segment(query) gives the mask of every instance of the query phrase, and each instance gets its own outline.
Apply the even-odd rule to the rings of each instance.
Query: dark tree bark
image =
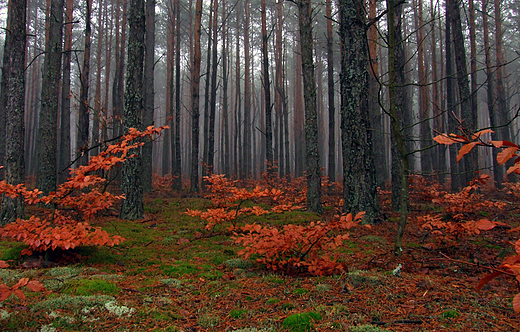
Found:
[[[68,170],[71,160],[71,142],[70,131],[71,97],[71,66],[72,44],[72,27],[74,0],[67,0],[66,5],[65,21],[66,21],[64,36],[63,70],[61,98],[61,109],[60,132],[60,150],[58,164],[58,179],[59,183],[63,183],[66,181],[69,174]]]
[[[466,52],[464,44],[464,38],[463,34],[458,0],[447,0],[450,6],[448,11],[453,30],[452,33],[456,66],[457,68],[457,81],[459,90],[459,94],[462,124],[464,128],[468,133],[472,133],[476,131],[477,119],[476,110],[471,110],[471,96],[467,69]],[[473,180],[476,171],[478,167],[477,153],[477,149],[473,149],[464,160],[465,174],[465,182],[468,183]]]
[[[243,155],[242,159],[239,163],[242,169],[242,178],[251,176],[252,160],[252,149],[251,144],[252,134],[251,129],[252,125],[251,116],[251,67],[249,33],[250,23],[250,0],[245,0],[244,4],[245,8],[244,39],[244,102],[243,145]]]
[[[379,102],[379,64],[377,55],[378,51],[378,28],[375,22],[369,28],[368,32],[369,36],[368,38],[370,74],[369,81],[369,109],[370,119],[373,141],[373,155],[375,160],[376,174],[376,182],[378,187],[384,187],[385,183],[389,176],[386,154],[385,138],[383,124],[383,114]],[[377,5],[375,0],[370,0],[369,15],[369,20],[375,20]]]
[[[354,213],[365,211],[365,221],[374,222],[380,218],[380,209],[377,196],[375,166],[372,151],[372,136],[368,116],[369,62],[367,45],[368,43],[364,11],[364,2],[360,0],[341,0],[340,5],[340,33],[342,49],[342,55],[340,80],[341,86],[341,117],[344,187],[344,211]]]
[[[213,19],[212,36],[211,40],[213,45],[212,46],[211,80],[210,103],[209,123],[208,134],[208,144],[207,165],[207,169],[211,174],[213,171],[214,163],[215,141],[215,126],[216,106],[217,102],[216,98],[217,94],[217,81],[218,59],[217,41],[218,25],[218,0],[214,0],[212,9],[214,13]]]
[[[25,174],[24,155],[24,143],[25,129],[24,125],[25,105],[25,65],[26,43],[26,0],[10,0],[8,10],[8,25],[6,31],[6,39],[4,49],[4,59],[2,77],[2,93],[4,97],[4,104],[0,106],[6,116],[5,157],[5,181],[9,184],[15,185],[23,183]],[[24,217],[23,197],[11,198],[4,195],[0,215],[0,226]]]
[[[102,104],[101,99],[101,88],[102,56],[103,36],[104,38],[103,29],[103,25],[107,23],[103,19],[103,8],[101,2],[98,5],[98,17],[97,22],[98,26],[97,33],[97,48],[96,52],[97,56],[96,63],[96,84],[94,100],[94,111],[92,123],[92,137],[91,141],[92,149],[90,153],[94,156],[98,154],[99,150],[100,136],[100,124]]]
[[[200,44],[201,30],[202,0],[197,0],[195,12],[194,33],[194,50],[191,80],[191,101],[192,111],[191,109],[192,119],[191,128],[192,132],[191,179],[191,192],[199,192],[199,174],[198,170],[199,162],[199,119],[200,115],[199,106],[200,67],[201,61],[201,48]]]
[[[175,40],[175,124],[174,147],[174,161],[172,167],[172,174],[174,178],[173,183],[173,188],[179,190],[182,188],[181,168],[181,159],[180,122],[181,96],[180,92],[181,86],[181,67],[180,63],[181,55],[180,51],[181,41],[181,29],[180,12],[181,8],[180,4],[180,0],[175,0],[174,5],[175,5],[174,9],[176,17]]]
[[[125,66],[126,44],[127,6],[129,0],[122,0],[122,13],[121,10],[121,0],[117,0],[116,5],[116,41],[115,50],[116,54],[115,59],[115,69],[112,96],[113,100],[114,130],[114,138],[122,134],[121,126],[123,114],[124,102],[124,76]]]
[[[302,70],[301,47],[301,41],[296,40],[295,55],[296,59],[295,64],[294,105],[294,128],[295,162],[295,176],[298,177],[302,176],[304,171],[305,157],[305,143],[304,120],[304,105],[302,97],[303,96],[302,87]]]
[[[283,63],[283,20],[284,22],[283,13],[283,0],[278,0],[275,5],[276,26],[275,47],[275,103],[278,133],[278,140],[279,144],[278,155],[278,168],[279,174],[281,177],[288,175],[285,171],[286,164],[290,161],[285,158],[284,151],[285,149],[283,144],[284,140],[284,127],[285,105],[286,105],[285,98],[285,93],[283,77],[284,68]]]
[[[210,96],[211,74],[212,49],[213,45],[212,38],[213,24],[214,18],[217,14],[212,9],[212,2],[215,0],[211,0],[208,6],[209,17],[208,32],[207,48],[206,55],[206,71],[204,75],[205,79],[204,100],[203,125],[203,154],[202,158],[204,164],[202,168],[202,173],[203,179],[207,174],[208,168],[209,142],[209,127],[210,117],[209,113]],[[203,180],[202,182],[203,190],[207,182]]]
[[[305,111],[305,131],[306,153],[307,191],[307,210],[311,212],[322,213],[321,196],[321,181],[320,158],[318,148],[318,125],[316,91],[315,73],[313,55],[313,46],[312,11],[311,0],[298,0],[299,31],[301,50]]]
[[[106,142],[108,140],[109,114],[108,112],[109,108],[109,93],[111,73],[112,53],[112,48],[114,20],[113,19],[115,11],[113,6],[111,6],[111,11],[109,15],[108,10],[108,0],[105,4],[105,20],[110,23],[107,29],[105,29],[106,34],[105,39],[108,43],[106,48],[105,59],[106,64],[105,67],[105,88],[103,104],[102,112],[101,131],[101,138],[102,142]],[[109,17],[112,18],[109,21]]]
[[[91,40],[91,20],[92,0],[87,0],[85,21],[86,25],[85,30],[85,37],[83,59],[83,65],[80,77],[80,96],[79,105],[78,128],[78,132],[76,148],[76,153],[79,158],[78,165],[86,165],[88,162],[89,152],[88,154],[89,146],[89,97],[90,73],[90,62]]]
[[[268,170],[272,173],[274,164],[273,142],[272,125],[272,118],[271,97],[269,71],[268,39],[266,17],[266,4],[265,0],[261,0],[262,32],[262,61],[263,81],[265,104],[265,125],[266,147],[266,158]]]
[[[446,73],[446,107],[448,115],[448,131],[452,133],[456,131],[458,125],[456,121],[456,114],[455,95],[454,90],[455,86],[455,74],[453,66],[452,35],[451,31],[452,25],[451,20],[447,17],[445,24],[446,24],[445,33],[446,53],[445,57]],[[459,190],[462,182],[459,169],[461,165],[456,162],[457,148],[455,145],[449,145],[450,167],[451,190],[455,192]],[[446,0],[446,11],[451,10],[450,1]]]
[[[392,50],[388,49],[389,57],[393,62],[390,72],[390,63],[389,66],[389,74],[394,75],[389,80],[389,92],[390,106],[390,112],[395,112],[395,116],[391,116],[391,122],[392,134],[391,138],[392,160],[391,170],[392,178],[392,211],[399,211],[403,209],[408,210],[408,193],[402,191],[403,181],[404,176],[407,180],[409,169],[409,164],[410,158],[408,154],[411,149],[410,138],[410,129],[411,113],[409,109],[409,102],[406,73],[406,59],[404,47],[403,32],[403,4],[397,5],[395,1],[387,1],[387,8],[391,8],[393,13],[393,32],[388,34],[393,38],[391,46]],[[407,160],[405,169],[402,157],[403,152]],[[406,206],[401,207],[401,202],[406,202]],[[398,132],[394,133],[394,125]],[[392,96],[390,96],[390,87],[392,90]],[[404,145],[400,148],[401,140]],[[395,125],[392,121],[396,121]]]
[[[334,91],[335,87],[334,80],[334,57],[333,48],[334,42],[332,24],[332,7],[331,0],[327,0],[326,3],[327,31],[327,69],[328,91],[328,133],[329,137],[328,142],[329,143],[328,150],[328,174],[330,181],[334,182],[336,179],[336,163],[335,158],[336,154],[335,135],[335,117],[336,113],[335,106],[335,95]]]
[[[146,0],[145,11],[145,55],[144,66],[143,89],[143,101],[144,105],[142,119],[143,129],[154,125],[154,98],[155,94],[154,89],[155,45],[155,0]],[[143,188],[144,192],[148,192],[152,190],[152,141],[148,140],[142,148],[143,178]]]
[[[223,123],[222,144],[222,167],[223,173],[229,176],[230,168],[229,169],[230,151],[229,128],[229,121],[228,84],[228,42],[227,19],[226,20],[227,11],[226,0],[222,0],[222,16],[223,20],[222,25],[222,78],[223,85],[222,100],[222,118]]]
[[[141,115],[143,107],[143,73],[145,26],[145,19],[144,0],[131,0],[129,10],[129,19],[128,58],[127,65],[125,95],[125,104],[123,116],[123,128],[126,133],[131,128],[141,128]],[[141,157],[137,150],[130,152],[138,155],[123,162],[121,188],[125,198],[122,204],[120,216],[121,219],[134,220],[141,219],[144,215],[143,198],[142,175],[142,162]]]
[[[398,62],[399,58],[402,54],[400,23],[395,21],[401,19],[402,4],[395,6],[395,0],[386,0],[388,15],[388,71],[389,81],[388,85],[389,97],[389,111],[394,149],[392,152],[398,154],[400,171],[398,179],[400,183],[398,199],[399,199],[399,205],[400,218],[398,228],[396,232],[394,247],[394,253],[399,256],[402,252],[402,244],[408,213],[408,174],[409,172],[407,151],[403,133],[402,123],[400,123],[400,109],[403,102],[401,99],[400,92],[396,90],[396,86],[402,78],[404,65]],[[391,198],[394,199],[394,193]]]
[[[64,4],[63,0],[51,1],[50,15],[46,18],[48,29],[48,34],[46,42],[42,82],[41,107],[39,126],[39,137],[40,147],[38,155],[38,165],[37,186],[45,195],[56,190],[57,178],[57,158],[56,154],[57,146],[57,112],[59,105],[59,91],[61,75],[62,35],[63,17],[63,8]]]
[[[176,22],[175,9],[170,1],[168,6],[166,46],[167,49],[166,54],[166,81],[165,112],[166,122],[173,118],[174,114],[174,77],[175,55],[175,38],[176,28],[175,26]],[[162,176],[168,175],[170,166],[173,161],[170,161],[171,156],[173,159],[173,151],[171,151],[172,144],[171,140],[174,135],[173,131],[174,129],[173,124],[170,129],[163,135],[162,148],[161,168]]]

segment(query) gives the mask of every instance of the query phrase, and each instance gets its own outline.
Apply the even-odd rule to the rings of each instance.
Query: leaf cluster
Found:
[[[241,234],[236,232],[233,238],[235,242],[246,247],[237,254],[246,258],[256,257],[256,261],[263,264],[269,269],[290,272],[298,272],[304,269],[314,275],[329,275],[344,270],[343,265],[337,261],[337,255],[332,255],[333,251],[343,245],[343,241],[347,239],[349,235],[344,232],[359,224],[363,217],[363,213],[359,213],[354,217],[350,214],[338,217],[330,223],[318,222],[313,222],[308,226],[288,224],[280,228],[250,224],[240,227]]]
[[[29,289],[34,292],[40,292],[45,289],[43,285],[38,281],[34,280],[29,281],[29,278],[21,278],[16,284],[10,287],[8,285],[1,283],[0,286],[0,303],[7,299],[13,294],[23,301],[27,298],[21,288],[24,287],[30,288]],[[0,268],[6,268],[10,266],[4,261],[0,261]]]

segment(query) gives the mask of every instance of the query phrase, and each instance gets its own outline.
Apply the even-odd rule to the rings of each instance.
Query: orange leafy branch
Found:
[[[56,191],[44,196],[40,190],[28,190],[23,184],[15,185],[8,184],[4,181],[0,181],[0,192],[12,197],[23,197],[26,204],[30,205],[44,203],[47,207],[42,217],[31,216],[27,219],[19,219],[15,222],[0,228],[0,236],[13,238],[29,245],[29,249],[25,249],[21,254],[31,254],[35,251],[40,252],[59,248],[67,250],[83,245],[115,246],[124,240],[121,236],[111,236],[106,232],[97,227],[92,226],[88,223],[99,212],[110,208],[118,200],[124,199],[124,195],[113,195],[100,186],[107,181],[97,174],[100,170],[109,170],[133,156],[128,152],[144,144],[143,139],[157,135],[166,127],[155,128],[151,126],[142,132],[131,128],[118,144],[109,145],[106,149],[96,156],[92,157],[87,165],[71,170],[68,181],[60,185]]]

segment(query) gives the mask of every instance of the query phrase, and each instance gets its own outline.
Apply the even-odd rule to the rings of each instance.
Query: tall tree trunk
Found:
[[[200,44],[201,30],[202,0],[197,0],[195,12],[194,33],[194,52],[192,68],[191,83],[191,95],[192,133],[191,178],[191,192],[199,192],[199,175],[198,171],[199,161],[199,119],[200,115],[199,106],[200,67],[201,59],[201,48]]]
[[[176,31],[175,24],[176,24],[175,9],[170,2],[168,6],[166,48],[167,48],[166,55],[166,80],[165,113],[166,121],[170,121],[172,118],[172,126],[163,137],[161,167],[161,171],[163,176],[169,173],[169,169],[173,162],[174,161],[169,159],[174,157],[174,153],[170,150],[172,145],[171,140],[174,134],[172,133],[174,130],[173,124],[174,108],[174,79],[175,45],[175,35]]]
[[[409,153],[412,148],[410,142],[412,137],[410,132],[411,112],[409,109],[409,101],[406,72],[406,60],[403,36],[403,4],[396,5],[396,1],[387,1],[388,15],[390,25],[390,9],[394,13],[392,20],[392,25],[393,32],[388,34],[388,38],[392,37],[392,43],[388,50],[389,54],[389,101],[390,112],[395,112],[395,115],[390,117],[392,134],[391,138],[392,160],[392,211],[408,211],[408,193],[407,188],[403,192],[403,177],[407,180],[410,166],[409,163],[411,159]],[[406,164],[403,160],[403,153],[406,158]],[[406,206],[401,206],[401,202],[405,202]],[[394,63],[390,66],[390,60]],[[401,143],[405,145],[400,146]]]
[[[446,73],[446,107],[448,115],[448,131],[454,133],[458,125],[456,122],[456,112],[454,84],[455,76],[452,59],[453,59],[451,28],[452,28],[452,23],[448,16],[446,19],[445,38],[446,48],[445,46],[446,53],[445,57]],[[460,189],[462,181],[459,170],[460,166],[456,161],[457,151],[457,147],[453,145],[449,145],[451,190],[455,192]],[[445,1],[446,11],[451,10],[450,5],[450,0]]]
[[[10,0],[8,10],[8,23],[4,51],[6,61],[3,63],[2,88],[1,92],[4,96],[4,104],[0,105],[6,116],[5,147],[5,179],[8,184],[17,185],[23,183],[25,179],[24,146],[25,129],[24,125],[25,105],[25,66],[26,44],[26,10],[27,4],[26,0]],[[3,196],[0,217],[0,226],[24,217],[23,197],[14,197]]]
[[[341,23],[340,32],[342,50],[341,73],[340,77],[341,87],[341,122],[343,162],[344,211],[354,213],[365,211],[365,221],[374,222],[380,218],[380,208],[378,204],[375,168],[372,150],[372,136],[368,117],[369,61],[367,45],[368,41],[365,27],[364,0],[342,0],[340,4],[340,19]]]
[[[244,4],[245,6],[244,40],[244,103],[243,144],[243,158],[240,163],[242,170],[242,178],[246,178],[251,176],[252,152],[251,141],[252,137],[251,104],[251,75],[250,71],[251,65],[249,36],[250,20],[250,0],[245,0]]]
[[[174,152],[173,154],[175,161],[172,166],[173,184],[173,188],[179,190],[182,188],[181,168],[181,149],[180,145],[181,140],[180,127],[180,120],[181,96],[180,92],[181,86],[181,69],[180,62],[181,56],[180,52],[181,40],[181,29],[180,12],[181,8],[180,4],[180,0],[175,0],[174,5],[175,5],[174,9],[176,16],[175,39],[175,125],[174,148]]]
[[[112,95],[113,99],[114,117],[114,137],[124,134],[121,129],[121,125],[122,121],[124,104],[124,76],[125,66],[126,44],[126,34],[127,14],[128,0],[122,0],[122,14],[121,11],[121,4],[120,0],[117,0],[116,6],[116,11],[121,12],[122,19],[119,24],[119,15],[116,14],[116,24],[118,28],[116,28],[116,65],[113,89]],[[119,35],[119,27],[121,29],[121,33]]]
[[[218,52],[217,48],[218,18],[218,0],[213,0],[213,8],[212,10],[214,13],[212,31],[212,39],[211,37],[212,45],[211,81],[210,102],[209,124],[208,133],[208,143],[207,166],[208,172],[213,173],[214,163],[215,139],[215,128],[216,106],[217,102],[216,98],[217,94],[217,86]]]
[[[226,20],[227,12],[226,0],[222,0],[222,5],[222,44],[222,78],[223,82],[222,111],[223,131],[222,138],[222,165],[223,173],[229,176],[230,168],[229,170],[230,151],[229,128],[229,121],[228,88],[228,44],[227,19]]]
[[[402,78],[404,67],[398,57],[403,56],[402,51],[400,24],[402,9],[402,4],[395,6],[395,0],[387,0],[388,20],[388,48],[389,112],[391,122],[392,136],[394,140],[394,152],[398,153],[400,164],[400,176],[399,205],[400,218],[398,228],[396,232],[394,247],[394,254],[399,255],[402,253],[403,239],[408,213],[408,175],[409,171],[407,150],[403,135],[402,126],[399,120],[400,116],[400,109],[403,102],[399,91],[396,91],[396,86]]]
[[[57,146],[57,112],[59,105],[59,90],[61,75],[62,35],[63,17],[63,0],[51,1],[50,12],[46,19],[48,23],[48,36],[46,40],[44,64],[42,82],[42,89],[40,119],[39,124],[39,137],[40,147],[38,155],[38,165],[37,186],[45,195],[56,190],[57,180],[57,158],[56,154]]]
[[[85,37],[83,59],[83,65],[80,77],[80,96],[79,105],[78,128],[78,134],[77,138],[76,151],[78,159],[78,165],[85,165],[88,163],[89,151],[89,96],[90,74],[90,62],[91,40],[91,20],[92,0],[86,0],[85,33]]]
[[[262,61],[263,81],[265,104],[265,125],[266,147],[266,158],[268,171],[272,172],[274,164],[273,144],[272,127],[271,96],[270,85],[269,70],[268,39],[266,19],[266,1],[262,0],[261,3],[262,29]]]
[[[102,121],[101,125],[102,139],[101,137],[102,142],[106,142],[108,139],[109,113],[108,114],[109,106],[109,91],[111,74],[112,52],[112,48],[114,20],[110,18],[110,23],[109,27],[105,30],[106,34],[104,39],[107,40],[107,44],[105,58],[106,65],[105,66],[105,88],[103,105],[102,112]],[[108,17],[113,18],[115,10],[114,11],[114,6],[111,6],[111,11],[109,15],[108,10],[108,0],[105,3],[105,19],[108,23],[109,20]]]
[[[305,108],[305,131],[306,153],[307,191],[307,210],[311,212],[322,213],[321,196],[321,182],[320,159],[318,148],[318,126],[315,73],[313,55],[313,46],[312,11],[311,0],[298,0],[299,31],[301,50],[303,80]]]
[[[483,33],[485,58],[487,90],[487,105],[490,122],[491,127],[497,127],[499,124],[499,119],[496,108],[494,91],[495,92],[494,70],[491,63],[491,51],[489,38],[488,7],[488,0],[482,0],[482,11]],[[498,153],[498,149],[492,149],[493,163],[493,175],[497,188],[502,188],[502,182],[504,179],[504,167],[498,164],[497,157]],[[495,131],[495,132],[491,134],[493,140],[503,140],[500,134]]]
[[[143,89],[143,101],[144,105],[142,117],[142,125],[143,129],[154,125],[154,99],[155,95],[154,88],[155,47],[155,10],[156,0],[146,0],[145,9],[145,55],[144,66]],[[144,192],[148,192],[152,190],[152,141],[148,140],[142,148],[142,156],[143,174],[142,178],[143,182],[143,188]]]
[[[203,160],[202,175],[203,177],[207,175],[208,168],[209,142],[209,114],[210,94],[211,72],[212,48],[213,45],[212,40],[213,20],[216,15],[212,9],[212,0],[208,5],[209,18],[208,31],[207,29],[208,34],[206,58],[205,86],[204,93],[204,102],[203,125],[203,154],[202,158]],[[206,183],[203,179],[202,183],[203,189]]]
[[[328,137],[329,135],[328,144],[328,177],[333,183],[336,179],[336,163],[335,158],[336,154],[335,135],[335,118],[336,112],[335,108],[334,77],[334,57],[333,48],[334,42],[332,24],[332,7],[331,0],[327,0],[326,3],[327,31],[327,70],[328,92]]]
[[[237,35],[235,47],[235,105],[234,110],[235,114],[234,135],[234,154],[233,152],[234,160],[233,164],[236,173],[239,178],[241,171],[241,167],[239,164],[239,160],[242,155],[241,145],[242,139],[241,130],[243,127],[241,121],[241,77],[240,46],[240,41],[239,34],[241,19],[241,15],[240,7],[237,7],[236,14],[236,33]]]
[[[304,172],[305,156],[304,113],[304,108],[302,86],[302,69],[301,46],[301,41],[297,40],[294,53],[296,58],[295,65],[294,104],[294,127],[295,161],[295,176],[298,177],[302,176]]]
[[[369,88],[368,94],[369,102],[369,110],[373,142],[373,155],[375,160],[376,174],[376,182],[378,187],[384,187],[385,182],[388,178],[388,169],[387,164],[384,129],[383,124],[383,114],[379,102],[379,64],[377,55],[378,49],[378,31],[377,22],[373,22],[368,31],[369,63],[370,67]],[[372,21],[376,19],[376,0],[370,0],[369,7],[369,20]],[[330,128],[329,132],[333,130]]]
[[[103,8],[101,2],[98,5],[98,16],[97,43],[97,48],[96,52],[97,56],[96,67],[96,85],[94,101],[94,111],[92,125],[92,137],[91,142],[92,148],[91,155],[97,155],[99,151],[100,135],[100,124],[102,104],[101,101],[101,67],[102,62],[103,30],[103,25],[107,23],[103,19]]]
[[[476,110],[471,110],[471,96],[467,70],[466,52],[464,44],[464,38],[462,30],[462,25],[460,17],[459,4],[458,0],[447,0],[450,5],[450,10],[448,11],[453,30],[453,41],[457,71],[457,80],[459,92],[461,111],[461,118],[466,132],[471,133],[475,132],[477,123],[476,114]],[[468,183],[475,177],[475,173],[478,167],[477,153],[477,149],[475,149],[464,159],[465,173],[465,182]]]
[[[125,104],[123,116],[123,127],[125,133],[131,128],[141,128],[141,115],[143,107],[143,68],[145,41],[145,17],[144,0],[130,0],[129,19],[128,59],[127,64],[125,95]],[[136,148],[133,152],[136,156],[127,160],[123,163],[121,188],[125,198],[122,203],[120,215],[120,219],[135,220],[143,218],[144,214],[143,198],[142,175],[142,160]]]
[[[289,160],[284,160],[284,149],[283,142],[284,132],[283,123],[285,99],[285,94],[283,78],[283,48],[282,44],[283,32],[283,1],[278,0],[275,5],[276,25],[275,48],[275,75],[276,79],[275,88],[275,102],[278,133],[279,150],[278,157],[278,169],[280,176],[285,176],[285,163],[289,163]],[[266,123],[267,125],[267,118]]]
[[[74,0],[67,0],[65,18],[66,22],[64,36],[63,70],[61,97],[60,141],[60,151],[58,165],[58,182],[63,183],[66,181],[69,173],[67,168],[70,166],[71,158],[70,116],[71,114],[71,78],[72,32],[73,24],[72,26]]]
[[[419,104],[420,122],[421,142],[420,146],[421,150],[421,170],[423,174],[430,176],[432,171],[432,151],[429,147],[432,141],[432,137],[430,123],[430,116],[429,107],[427,77],[425,66],[425,60],[424,41],[425,43],[424,32],[423,5],[423,0],[414,0],[415,4],[414,8],[416,18],[417,44],[418,77],[419,89]]]

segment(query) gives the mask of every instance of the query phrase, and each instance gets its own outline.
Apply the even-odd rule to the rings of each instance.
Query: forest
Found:
[[[520,181],[519,125],[520,103],[520,2],[513,0],[143,0],[1,0],[0,5],[0,55],[2,72],[0,83],[0,330],[12,331],[414,331],[515,331],[520,329]]]

